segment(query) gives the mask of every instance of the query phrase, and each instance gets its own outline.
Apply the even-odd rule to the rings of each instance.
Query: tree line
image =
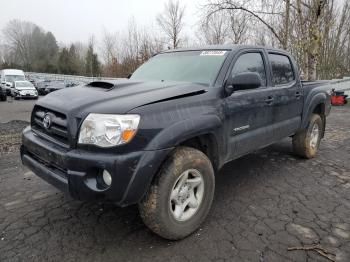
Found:
[[[185,22],[186,14],[186,7],[180,4],[178,0],[169,0],[164,6],[163,10],[155,19],[156,26],[142,26],[132,17],[126,29],[120,32],[110,32],[105,30],[100,40],[92,36],[87,43],[80,42],[68,44],[58,44],[53,34],[30,22],[15,20],[10,20],[2,31],[3,39],[0,50],[0,67],[14,67],[29,71],[94,76],[125,77],[153,55],[166,49],[213,44],[254,44],[285,49],[292,53],[300,66],[300,70],[306,80],[336,78],[350,75],[350,0],[205,0],[198,10],[198,21],[195,27],[191,28]]]

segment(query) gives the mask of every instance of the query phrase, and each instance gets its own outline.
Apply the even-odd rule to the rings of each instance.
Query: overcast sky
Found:
[[[1,13],[0,18],[0,31],[10,19],[19,19],[33,22],[48,31],[52,31],[58,42],[68,43],[78,41],[87,41],[90,35],[94,34],[99,39],[104,29],[108,31],[121,31],[126,28],[129,20],[133,16],[138,24],[143,25],[156,25],[155,20],[156,15],[162,11],[167,0],[2,0],[0,6]],[[186,17],[185,21],[188,29],[196,25],[198,8],[205,0],[180,0],[181,4],[186,6]]]

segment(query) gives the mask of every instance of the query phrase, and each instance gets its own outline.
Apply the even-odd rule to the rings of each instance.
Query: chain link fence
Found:
[[[121,78],[117,78],[97,77],[93,77],[81,76],[73,75],[53,74],[44,73],[30,72],[26,72],[25,75],[30,78],[32,79],[41,80],[62,81],[70,82],[74,82],[89,83],[95,81],[102,81],[100,80],[109,81],[114,81]]]
[[[333,88],[337,91],[344,91],[345,93],[346,94],[350,96],[350,77],[345,77],[342,79],[335,79],[331,80],[332,84],[332,88]]]

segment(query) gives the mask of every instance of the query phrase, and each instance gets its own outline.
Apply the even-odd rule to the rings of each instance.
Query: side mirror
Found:
[[[252,72],[245,72],[236,75],[232,78],[231,76],[227,81],[225,86],[225,90],[228,95],[231,95],[234,91],[241,90],[253,89],[258,88],[262,85],[262,81],[260,75],[256,73]]]

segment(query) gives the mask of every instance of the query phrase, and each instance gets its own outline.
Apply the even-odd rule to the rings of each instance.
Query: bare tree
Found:
[[[180,6],[180,4],[178,0],[169,0],[169,2],[165,4],[165,6],[163,14],[159,14],[157,17],[157,21],[159,25],[164,32],[172,43],[172,48],[174,49],[178,47],[181,40],[181,32],[183,28],[184,24],[184,20],[183,22],[185,12],[185,8],[184,6]]]
[[[109,77],[116,75],[118,71],[118,63],[120,58],[119,53],[118,38],[118,34],[116,33],[111,33],[105,30],[104,31],[103,36],[101,40],[101,52],[103,57],[104,63],[104,75],[107,76],[111,76]]]
[[[54,35],[50,32],[46,32],[41,28],[33,23],[19,20],[11,20],[6,25],[3,31],[5,42],[5,47],[7,51],[8,63],[15,64],[20,66],[26,70],[45,70],[49,72],[55,72],[58,52],[58,46]]]
[[[249,0],[244,1],[236,0],[208,0],[206,7],[208,18],[218,12],[222,13],[229,10],[233,13],[242,12],[249,14],[251,18],[265,26],[273,37],[277,40],[277,45],[289,50],[289,40],[291,34],[297,34],[298,44],[298,48],[302,50],[300,57],[302,57],[304,69],[309,80],[313,80],[317,78],[317,66],[321,49],[322,29],[325,23],[324,18],[324,10],[329,0],[264,0],[260,2]],[[291,22],[290,17],[293,13],[295,18],[293,31],[290,26]]]
[[[1,64],[5,63],[5,56],[4,47],[1,43],[0,41],[0,67],[1,65]]]
[[[30,42],[31,36],[35,28],[34,24],[29,22],[25,22],[18,20],[12,20],[7,23],[5,29],[4,27],[3,32],[5,39],[5,45],[8,51],[8,52],[12,54],[13,61],[17,61],[25,65],[29,65],[31,61]]]
[[[229,28],[228,19],[226,16],[219,14],[215,14],[209,17],[204,17],[201,22],[197,34],[198,39],[199,37],[200,44],[204,43],[209,45],[218,44],[223,44],[226,42]]]
[[[249,26],[248,28],[248,21],[250,20],[250,16],[248,13],[244,12],[228,12],[229,20],[230,20],[229,29],[229,38],[232,43],[237,44],[242,44],[246,42],[247,40]]]
[[[118,54],[118,34],[116,33],[112,33],[105,30],[104,29],[103,35],[101,41],[101,47],[100,47],[103,58],[105,63],[109,63],[115,58],[117,58]]]
[[[338,76],[349,74],[350,70],[348,63],[350,60],[349,52],[350,48],[350,2],[345,2],[343,6],[341,6],[334,0],[330,0],[328,5],[325,10],[325,20],[328,22],[324,24],[323,29],[321,43],[321,50],[319,60],[318,69],[319,75],[324,78],[329,78],[333,76],[340,77]]]

